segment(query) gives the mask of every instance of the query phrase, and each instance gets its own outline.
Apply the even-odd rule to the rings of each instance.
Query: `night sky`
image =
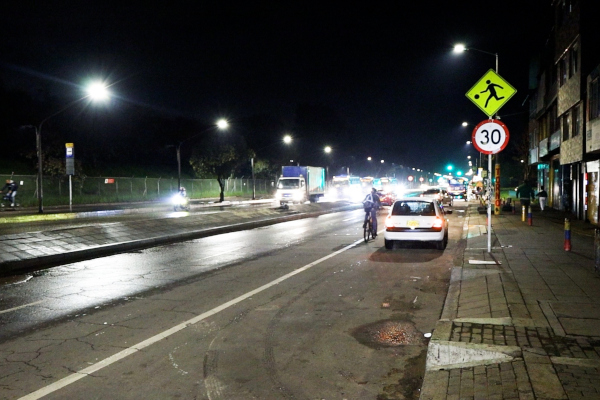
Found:
[[[171,116],[197,119],[206,124],[225,116],[239,132],[244,132],[243,121],[260,114],[278,123],[261,144],[276,140],[285,132],[294,133],[299,105],[322,114],[324,128],[314,121],[314,132],[304,131],[297,139],[319,152],[326,145],[331,145],[338,159],[372,157],[407,166],[438,170],[448,163],[466,166],[466,154],[479,154],[465,145],[472,131],[459,126],[464,120],[476,124],[487,117],[464,95],[487,70],[495,68],[495,56],[473,51],[457,55],[451,49],[457,41],[484,51],[499,54],[499,73],[519,91],[500,112],[512,135],[524,134],[527,124],[528,105],[523,103],[528,93],[530,58],[543,46],[551,31],[551,1],[462,1],[378,2],[347,3],[331,2],[211,2],[13,1],[0,4],[0,83],[7,88],[37,93],[42,89],[66,101],[80,94],[78,86],[90,77],[103,76],[120,102]],[[125,120],[129,117],[123,112],[114,114]]]

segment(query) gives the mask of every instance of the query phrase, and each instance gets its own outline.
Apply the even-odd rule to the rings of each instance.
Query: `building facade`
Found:
[[[597,86],[598,67],[600,52],[599,44],[600,30],[595,27],[590,7],[592,0],[551,0],[554,13],[553,26],[546,45],[541,51],[538,59],[535,78],[536,84],[531,98],[529,127],[530,143],[529,163],[536,168],[538,187],[544,186],[549,194],[548,206],[571,213],[574,217],[598,224],[598,178],[600,154],[600,121],[590,113],[590,104],[594,97],[589,90]]]

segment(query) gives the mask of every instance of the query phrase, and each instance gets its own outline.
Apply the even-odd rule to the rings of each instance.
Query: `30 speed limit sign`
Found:
[[[505,124],[499,120],[493,119],[485,120],[479,123],[474,129],[472,135],[472,140],[473,144],[478,151],[485,154],[494,154],[498,153],[504,149],[508,143],[509,139],[509,131]]]

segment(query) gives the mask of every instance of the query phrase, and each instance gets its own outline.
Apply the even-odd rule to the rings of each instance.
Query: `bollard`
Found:
[[[527,221],[529,226],[532,226],[532,211],[531,206],[528,206],[528,208]]]
[[[526,218],[526,210],[524,204],[522,207],[522,222],[525,222]]]
[[[595,238],[594,242],[595,254],[595,271],[596,273],[600,273],[600,229],[596,228],[595,231]]]
[[[564,232],[565,237],[564,244],[564,250],[567,251],[571,251],[571,235],[570,220],[567,218],[565,218],[564,225]]]

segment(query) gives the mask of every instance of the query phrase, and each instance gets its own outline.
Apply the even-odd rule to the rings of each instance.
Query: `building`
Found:
[[[597,78],[600,59],[599,37],[600,31],[594,23],[591,0],[551,0],[554,17],[552,28],[545,46],[541,51],[536,64],[534,85],[530,105],[529,139],[530,143],[529,163],[537,169],[538,188],[544,185],[549,195],[548,205],[555,209],[567,211],[577,218],[588,219],[597,225],[597,204],[590,206],[590,201],[598,202],[597,185],[594,193],[590,194],[591,186],[587,182],[598,178],[600,154],[600,122],[594,130],[590,128],[597,117],[590,118],[589,103],[589,88],[594,86],[594,70]],[[595,214],[595,218],[590,218],[590,213]]]

